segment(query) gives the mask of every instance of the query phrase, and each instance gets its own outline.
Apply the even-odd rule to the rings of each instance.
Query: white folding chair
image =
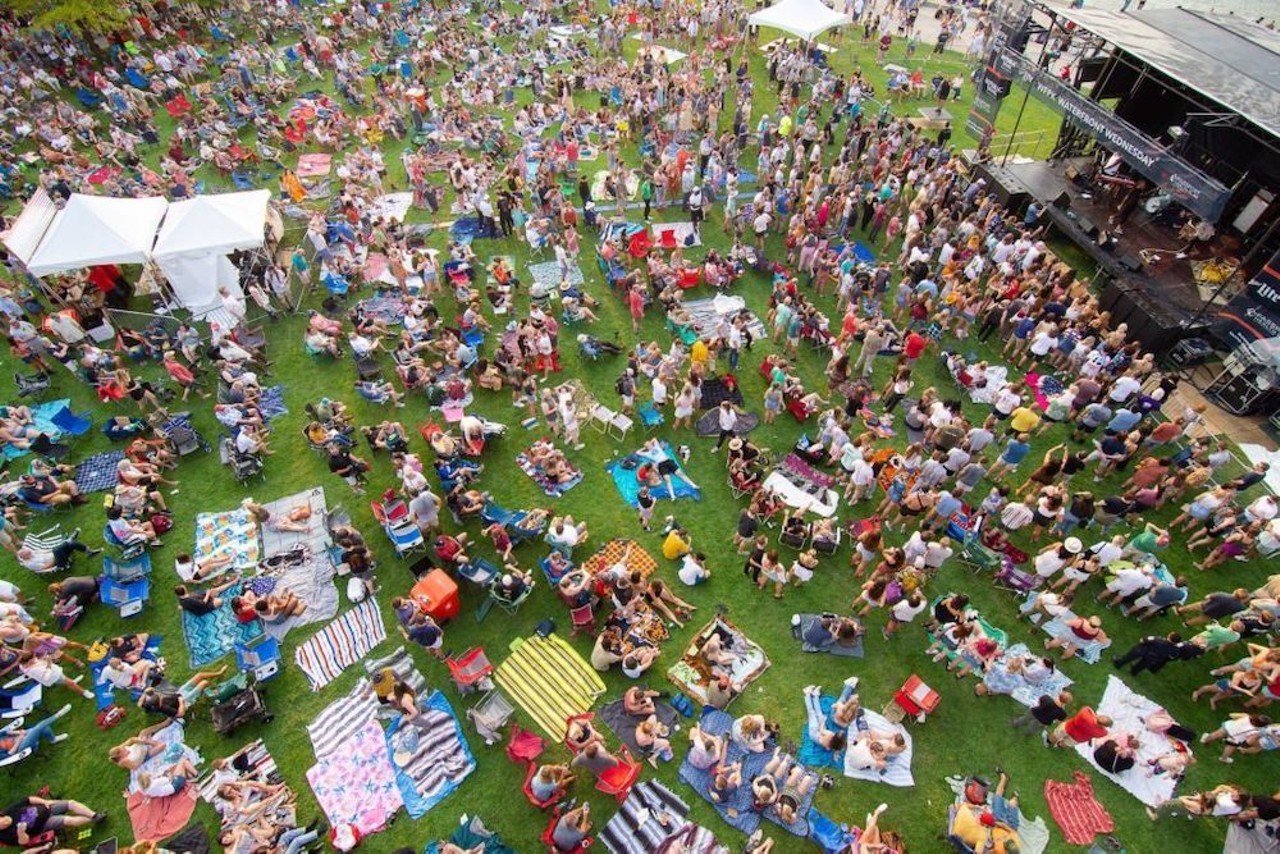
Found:
[[[591,423],[600,433],[609,433],[612,423],[618,414],[602,404],[598,404],[591,409]]]
[[[610,422],[608,427],[610,434],[616,430],[620,439],[624,438],[634,425],[634,420],[630,417],[623,413],[619,412],[614,414]]]

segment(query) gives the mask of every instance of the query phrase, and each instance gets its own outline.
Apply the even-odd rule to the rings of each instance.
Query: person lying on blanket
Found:
[[[1003,796],[1008,782],[1008,776],[1001,770],[995,792],[990,801],[990,805],[965,801],[957,805],[955,818],[952,824],[951,833],[975,851],[985,854],[1019,854],[1023,849],[1019,834],[1020,814],[1017,803],[1017,796],[1007,799]]]
[[[636,476],[639,483],[653,488],[661,484],[666,486],[667,498],[674,498],[675,494],[673,482],[673,478],[678,478],[695,490],[700,488],[679,466],[675,460],[667,453],[659,439],[655,437],[650,439],[636,452],[635,456],[644,460],[636,469]]]
[[[246,589],[241,595],[231,598],[232,608],[238,622],[249,623],[259,618],[264,624],[279,624],[306,611],[308,605],[291,591],[275,594],[260,595]]]
[[[806,686],[803,690],[806,708],[808,732],[813,741],[830,751],[841,752],[847,742],[847,729],[855,723],[861,713],[860,701],[857,692],[858,679],[855,677],[844,680],[842,692],[831,710],[829,719],[838,729],[832,730],[827,727],[828,715],[822,711],[820,702],[821,690],[817,685]]]
[[[563,452],[549,442],[537,441],[532,444],[526,453],[529,463],[553,486],[559,486],[572,480],[578,476],[578,472],[567,459]]]
[[[811,774],[791,756],[782,754],[780,746],[775,751],[761,773],[751,780],[753,798],[752,809],[763,814],[771,809],[783,824],[790,825],[797,820],[802,802],[812,791],[816,782],[815,776]]]
[[[201,617],[212,613],[222,607],[224,601],[219,595],[239,582],[238,575],[221,584],[203,591],[191,591],[184,584],[175,585],[174,590],[179,606],[182,611],[195,617]]]
[[[1037,687],[1042,685],[1056,673],[1056,664],[1049,658],[1027,655],[1012,655],[1006,654],[996,659],[983,674],[982,681],[975,685],[975,694],[982,696],[994,694],[1008,695],[1024,686]]]
[[[722,636],[722,632],[717,630],[712,632],[709,638],[704,642],[699,650],[698,654],[714,672],[718,668],[722,672],[731,673],[733,667],[741,658],[741,654],[725,647],[726,638]]]
[[[28,796],[11,804],[0,813],[0,845],[34,849],[43,834],[76,829],[99,823],[108,816],[103,812],[95,812],[78,801],[50,800],[35,796]]]
[[[198,773],[189,759],[184,758],[178,762],[171,765],[160,773],[140,772],[136,779],[139,792],[148,799],[169,797],[183,792]]]
[[[160,677],[163,671],[162,665],[153,659],[140,659],[128,664],[117,656],[109,659],[101,672],[101,680],[117,690],[128,691],[139,691]]]
[[[227,664],[215,670],[198,671],[176,689],[151,686],[144,689],[138,699],[137,706],[145,712],[160,714],[172,719],[177,718],[185,718],[188,711],[213,686],[213,681],[224,675],[227,669]]]

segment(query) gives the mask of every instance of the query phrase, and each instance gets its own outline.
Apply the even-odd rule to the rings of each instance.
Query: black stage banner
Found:
[[[1024,82],[1036,96],[1062,111],[1066,119],[1084,130],[1108,148],[1120,154],[1135,170],[1172,195],[1179,204],[1212,223],[1217,222],[1231,194],[1230,189],[1182,159],[1098,103],[1089,99],[1073,88],[1040,69],[1029,59],[1007,50],[996,64],[1000,71]]]
[[[1240,293],[1218,312],[1218,321],[1212,332],[1232,349],[1244,344],[1260,340],[1280,337],[1280,253],[1277,253],[1266,266],[1260,270]]]

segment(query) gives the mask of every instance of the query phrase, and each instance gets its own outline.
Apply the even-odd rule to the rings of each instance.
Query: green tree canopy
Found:
[[[9,5],[12,12],[27,22],[28,26],[34,29],[51,29],[66,27],[77,33],[96,33],[110,31],[119,28],[127,23],[132,11],[131,7],[116,0],[10,0]]]

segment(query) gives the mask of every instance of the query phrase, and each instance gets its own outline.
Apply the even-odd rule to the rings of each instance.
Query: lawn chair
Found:
[[[43,687],[37,682],[21,676],[0,686],[0,719],[8,719],[19,718],[26,715],[40,705],[43,695]]]
[[[456,568],[457,573],[466,580],[483,588],[488,588],[499,573],[498,567],[486,558],[477,557],[458,564]]]
[[[444,659],[451,678],[461,694],[468,694],[479,690],[490,691],[493,687],[491,678],[494,668],[488,659],[482,647],[474,647],[458,658],[448,657]]]
[[[495,688],[487,693],[478,704],[467,711],[467,716],[487,745],[493,745],[502,739],[502,730],[516,709],[499,690]]]
[[[21,545],[35,552],[50,552],[68,540],[67,535],[63,532],[60,523],[55,525],[40,532],[28,532]],[[56,572],[56,568],[44,573],[36,573],[45,574]]]
[[[104,525],[103,532],[103,539],[106,544],[116,551],[118,558],[122,560],[129,560],[146,553],[150,543],[141,538],[128,542],[122,540],[117,537],[109,525]]]
[[[593,604],[589,603],[570,609],[571,627],[570,637],[580,634],[595,634],[596,621]]]
[[[498,594],[496,585],[490,587],[489,598],[492,603],[509,615],[513,615],[517,613],[520,607],[531,595],[536,585],[532,579],[529,584],[516,599],[508,599]]]
[[[0,768],[16,764],[31,756],[36,749],[32,747],[27,747],[15,753],[8,753],[0,752]],[[24,722],[22,718],[18,718],[0,728],[0,736],[10,735],[20,728]],[[59,740],[67,738],[66,734],[58,736]]]
[[[175,413],[166,421],[160,425],[159,430],[174,447],[175,451],[181,456],[188,455],[198,450],[208,452],[212,450],[211,445],[194,429],[189,412]]]
[[[596,789],[606,794],[613,795],[620,804],[626,800],[639,777],[643,766],[641,762],[633,758],[627,746],[623,744],[617,754],[618,764],[602,772],[596,779]]]
[[[654,430],[665,422],[665,417],[661,411],[651,402],[647,402],[639,408],[637,413],[643,428],[648,431]]]
[[[928,715],[938,708],[941,698],[939,694],[927,685],[918,675],[912,674],[895,693],[892,699],[883,711],[883,715],[893,723],[899,723],[907,717],[912,717],[919,723],[923,723]]]
[[[587,837],[570,851],[565,851],[554,844],[554,832],[564,811],[562,807],[557,806],[550,817],[549,821],[540,838],[551,854],[581,854],[594,843],[594,837]]]
[[[404,501],[392,495],[390,501],[371,501],[370,505],[373,515],[392,544],[399,558],[425,547],[425,540],[420,530],[410,517],[408,508]]]
[[[88,415],[77,415],[68,407],[63,407],[51,417],[50,422],[65,435],[76,437],[88,432],[92,427],[92,418]]]
[[[103,575],[99,581],[99,597],[103,603],[116,609],[120,617],[125,618],[135,616],[140,613],[150,595],[150,581],[146,576],[126,582],[120,582]]]
[[[247,642],[235,644],[234,649],[238,668],[243,672],[252,674],[255,682],[267,681],[280,673],[281,652],[278,640],[267,635],[261,635]]]

